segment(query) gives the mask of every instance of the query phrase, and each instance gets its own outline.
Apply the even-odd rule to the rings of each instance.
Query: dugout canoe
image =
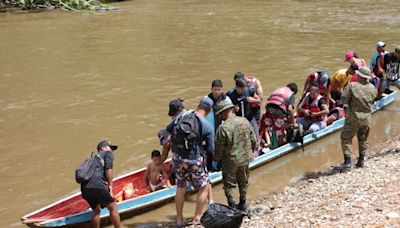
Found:
[[[69,226],[73,225],[74,227],[85,226],[91,219],[92,211],[86,201],[82,199],[80,191],[26,215],[21,218],[23,224],[33,227],[52,227]],[[118,210],[121,215],[133,213],[145,208],[160,204],[175,197],[176,187],[167,188],[154,192],[149,192],[143,184],[143,179],[145,168],[137,170],[117,177],[113,181],[113,186],[114,192],[121,192],[125,186],[133,182],[133,187],[130,198],[117,203]],[[265,164],[290,152],[301,147],[300,143],[288,143],[256,158],[250,164],[250,168],[252,169]],[[325,128],[312,134],[304,136],[304,144],[308,144],[339,130],[344,126],[344,118],[336,121]],[[374,103],[373,108],[374,112],[378,111],[393,102],[397,96],[397,92],[394,91],[389,94],[384,94],[382,99]],[[214,172],[209,174],[209,178],[212,184],[218,183],[222,180],[222,176],[221,172]],[[105,219],[109,217],[109,213],[106,208],[101,211],[101,218]],[[187,191],[194,191],[190,187]]]

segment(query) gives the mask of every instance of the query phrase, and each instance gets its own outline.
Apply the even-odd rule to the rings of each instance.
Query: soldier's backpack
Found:
[[[83,161],[78,167],[75,171],[75,179],[77,183],[83,183],[87,182],[92,178],[93,174],[96,170],[98,162],[100,162],[101,166],[101,168],[104,168],[104,160],[102,156],[98,153],[94,156],[93,155],[93,151],[90,158]]]
[[[202,128],[200,120],[194,112],[189,112],[179,117],[174,124],[171,135],[171,140],[174,145],[178,147],[184,151],[189,153],[196,145],[201,145],[202,141],[201,137],[202,133]]]

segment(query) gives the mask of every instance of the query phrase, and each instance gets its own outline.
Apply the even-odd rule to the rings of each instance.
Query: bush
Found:
[[[100,2],[96,0],[0,0],[0,7],[5,8],[14,7],[18,7],[25,10],[33,9],[48,8],[61,8],[65,10],[71,11],[90,10],[95,10],[97,4],[102,8],[107,7],[100,4]]]

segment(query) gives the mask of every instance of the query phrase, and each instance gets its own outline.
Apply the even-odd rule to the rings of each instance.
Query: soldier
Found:
[[[371,106],[377,94],[377,90],[368,81],[371,75],[371,70],[367,67],[362,67],[355,72],[358,74],[358,82],[351,83],[346,89],[343,95],[343,102],[346,107],[347,105],[345,124],[341,133],[341,142],[344,155],[344,162],[335,168],[340,169],[351,169],[351,157],[352,153],[351,149],[352,145],[352,138],[357,135],[359,147],[359,158],[356,167],[364,167],[364,161],[365,153],[368,147],[367,138],[370,130],[369,125],[372,110]]]
[[[234,112],[234,106],[229,97],[228,97],[217,105],[217,113],[224,122],[218,127],[216,135],[216,147],[214,157],[214,164],[221,163],[224,190],[229,206],[237,208],[243,211],[246,211],[246,196],[248,184],[249,170],[249,163],[253,158],[253,153],[258,147],[256,136],[249,122],[243,117],[236,116]],[[237,206],[234,197],[234,190],[237,184],[239,188],[240,201]]]

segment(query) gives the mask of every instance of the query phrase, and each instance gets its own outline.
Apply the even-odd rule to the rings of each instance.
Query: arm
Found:
[[[263,93],[263,89],[260,81],[258,79],[256,80],[257,86],[257,92],[256,92],[260,99],[263,100],[264,96]]]
[[[202,128],[203,128],[202,132],[204,132],[206,137],[205,140],[206,144],[204,148],[208,154],[213,154],[215,149],[215,139],[214,132],[212,128],[212,127],[208,121],[202,121]]]
[[[380,74],[384,75],[384,66],[382,66],[382,59],[381,61],[382,56],[379,56],[377,59],[375,64],[376,64],[378,69],[377,72],[378,73],[382,73]],[[384,77],[385,79],[385,76]]]
[[[246,98],[247,102],[252,103],[256,103],[261,102],[261,98],[256,94],[252,95],[254,96],[247,96]]]
[[[113,163],[114,157],[113,152],[109,151],[107,151],[104,156],[104,171],[105,177],[108,187],[109,187],[111,196],[113,196],[112,189],[112,185],[113,173],[112,168],[113,170]]]
[[[311,113],[310,117],[311,115],[311,117],[320,116],[327,115],[329,113],[329,109],[327,105],[325,103],[321,105],[321,109],[323,109],[319,112],[315,113]]]
[[[149,165],[148,163],[147,168],[144,174],[143,182],[146,187],[148,187],[149,183],[149,175],[150,163]]]
[[[304,94],[309,84],[310,78],[309,76],[308,76],[305,82],[303,90],[303,94]]]
[[[305,99],[303,99],[303,100],[299,105],[297,108],[297,112],[299,112],[303,113],[306,117],[310,116],[310,113],[312,113],[308,110],[302,108],[303,105],[305,101]]]
[[[335,102],[336,101],[332,100],[330,92],[331,90],[331,83],[329,82],[327,87],[325,91],[325,96],[326,104],[328,107],[329,110],[329,106],[330,102],[335,103]]]
[[[110,190],[110,195],[113,196],[112,188],[112,184],[113,174],[112,169],[106,169],[105,172],[106,179],[108,186]]]
[[[363,64],[363,66],[367,66],[366,61],[364,59],[360,59]]]
[[[214,155],[214,161],[219,162],[221,161],[223,156],[225,147],[227,143],[226,143],[225,139],[226,141],[227,136],[223,128],[218,128],[216,135],[216,143]]]
[[[265,143],[264,147],[267,148],[271,146],[272,145],[271,140],[269,133],[269,132],[266,131],[264,135],[265,139]]]
[[[168,142],[163,145],[162,146],[161,161],[163,162],[168,158],[169,152],[171,149],[173,145],[171,141],[171,139],[169,139]],[[167,131],[171,134],[172,133],[175,122],[175,120],[173,120],[167,125],[166,130]]]
[[[170,182],[168,173],[165,171],[164,165],[162,165],[162,173],[164,178],[164,182],[167,187],[171,187],[171,183]]]
[[[294,116],[294,109],[292,105],[290,105],[288,106],[289,118],[290,123],[292,126],[296,126],[296,122]]]
[[[169,152],[172,146],[172,142],[168,141],[170,142],[167,142],[167,143],[163,145],[161,157],[161,161],[163,162],[168,158]]]

